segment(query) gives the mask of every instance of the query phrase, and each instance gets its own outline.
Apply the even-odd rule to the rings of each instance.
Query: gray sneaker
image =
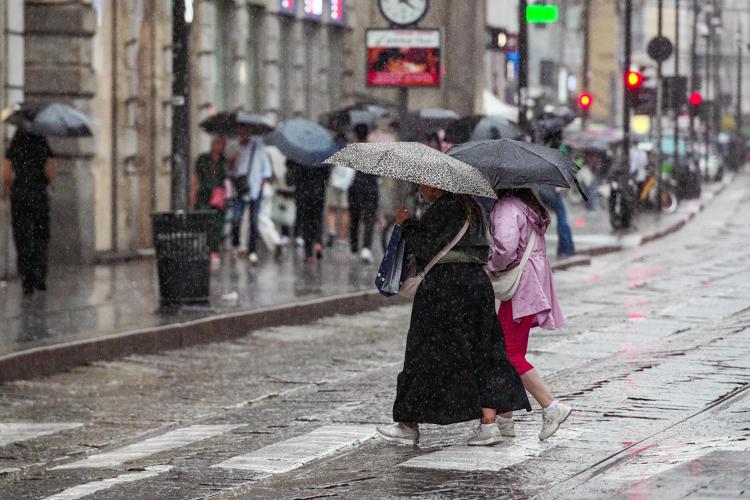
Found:
[[[419,438],[419,432],[418,425],[412,428],[403,424],[403,423],[399,422],[387,425],[376,426],[376,430],[381,438],[387,441],[405,445],[414,445],[418,444]]]
[[[504,418],[498,416],[496,420],[502,437],[517,437],[514,429],[514,423],[513,419]]]
[[[572,411],[572,408],[562,403],[558,402],[554,409],[542,412],[543,422],[543,426],[538,438],[542,441],[550,437],[557,431],[559,427],[568,417]]]
[[[480,425],[474,435],[468,440],[467,445],[470,446],[491,446],[501,442],[501,433],[500,429],[496,424],[488,428],[484,428]]]

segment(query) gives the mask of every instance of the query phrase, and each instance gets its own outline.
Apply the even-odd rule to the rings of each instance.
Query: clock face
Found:
[[[395,24],[402,25],[412,25],[421,19],[425,14],[428,8],[428,0],[379,0],[379,5],[381,12],[386,19]]]

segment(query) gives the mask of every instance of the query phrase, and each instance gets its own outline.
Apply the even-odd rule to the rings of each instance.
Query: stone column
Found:
[[[26,0],[24,16],[25,32],[25,97],[28,102],[53,100],[67,103],[90,115],[90,103],[95,91],[95,77],[92,65],[92,51],[91,40],[96,30],[96,15],[90,2],[84,0],[61,2],[53,0]],[[53,184],[52,199],[52,238],[50,256],[50,264],[66,262],[91,262],[94,256],[94,187],[91,169],[94,143],[91,139],[50,141],[57,156],[55,162],[59,176]]]
[[[0,109],[24,101],[24,42],[23,38],[24,26],[24,15],[23,0],[6,0],[0,6]],[[0,279],[4,280],[16,274],[16,256],[12,238],[9,199],[0,194]],[[5,152],[9,142],[10,136],[5,136],[11,128],[3,126],[3,133],[0,133],[0,151]]]

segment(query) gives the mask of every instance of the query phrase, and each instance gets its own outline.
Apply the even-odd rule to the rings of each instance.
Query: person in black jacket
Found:
[[[349,200],[350,226],[350,246],[352,254],[357,254],[360,247],[360,222],[364,225],[361,250],[358,257],[365,263],[372,263],[373,259],[372,251],[373,236],[379,201],[379,190],[377,176],[364,173],[357,171],[348,192]],[[369,130],[365,124],[359,124],[354,127],[355,138],[357,142],[366,142]]]
[[[300,230],[304,243],[305,261],[309,263],[314,262],[315,257],[322,259],[322,234],[326,187],[331,167],[319,166],[308,166],[287,160],[287,166],[290,180],[295,186],[295,199]]]
[[[22,281],[24,295],[30,295],[36,290],[46,290],[46,278],[48,270],[48,250],[50,238],[50,204],[47,189],[50,182],[55,177],[54,168],[50,158],[54,156],[46,138],[42,136],[31,134],[19,128],[15,134],[6,153],[3,176],[5,192],[10,194],[13,235],[17,253],[17,268]]]
[[[496,414],[514,409],[531,409],[520,378],[506,356],[504,338],[495,310],[494,290],[484,268],[489,256],[486,222],[481,207],[467,195],[457,195],[427,186],[419,186],[420,195],[431,204],[420,220],[412,220],[402,206],[395,219],[402,225],[407,252],[414,257],[420,270],[457,235],[467,220],[471,223],[466,233],[457,244],[425,277],[414,298],[403,369],[398,376],[396,399],[393,408],[394,424],[376,428],[383,439],[402,444],[416,444],[419,439],[418,423],[449,424],[480,418],[481,423],[475,435],[469,439],[468,445],[491,445],[500,442],[500,431],[496,423]]]

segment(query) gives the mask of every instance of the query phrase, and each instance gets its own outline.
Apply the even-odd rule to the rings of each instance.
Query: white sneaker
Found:
[[[553,435],[557,431],[559,427],[568,417],[572,411],[572,408],[562,403],[558,402],[554,408],[550,410],[542,412],[543,424],[542,430],[538,437],[541,441],[545,440]]]
[[[253,252],[249,254],[249,259],[250,263],[254,264],[258,262],[258,255],[254,252]]]
[[[501,433],[500,428],[496,425],[484,426],[480,425],[474,435],[468,440],[467,445],[470,446],[491,446],[501,442]]]
[[[419,432],[418,425],[412,428],[403,424],[403,423],[398,422],[388,425],[377,426],[376,429],[381,438],[387,441],[405,445],[416,445],[419,440]]]
[[[367,248],[363,248],[360,253],[360,258],[364,263],[371,264],[373,261],[373,256],[371,250]]]
[[[279,244],[282,246],[288,246],[290,242],[290,241],[289,237],[285,236],[281,236]]]
[[[304,246],[304,242],[303,238],[299,237],[298,236],[295,240],[295,243],[296,247],[300,247]]]
[[[512,418],[505,418],[498,416],[496,420],[502,437],[517,437],[514,429],[514,422]]]

